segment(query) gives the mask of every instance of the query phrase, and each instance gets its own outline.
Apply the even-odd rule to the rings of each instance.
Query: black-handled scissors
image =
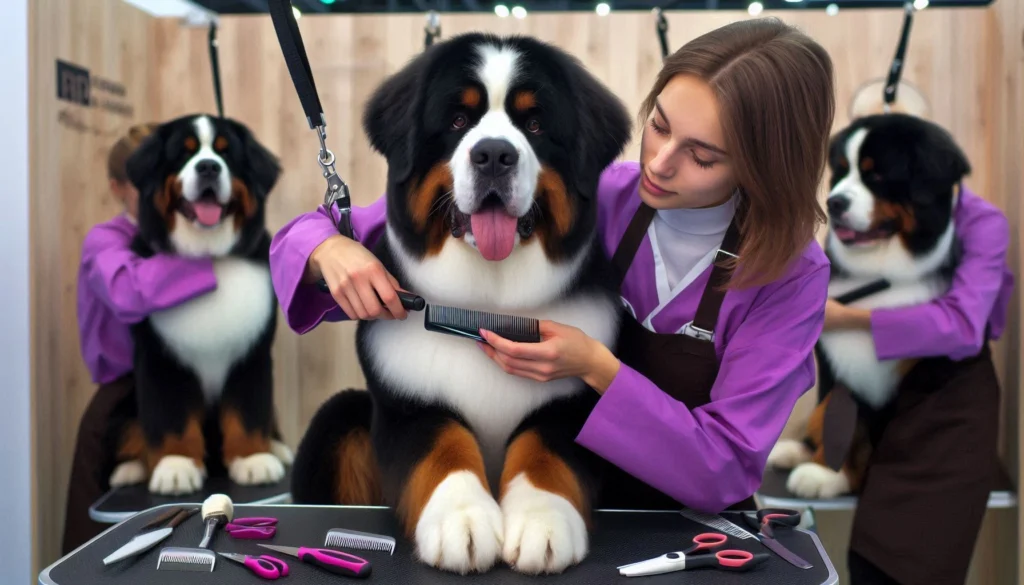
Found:
[[[712,567],[720,570],[735,571],[747,571],[768,559],[769,555],[765,553],[754,554],[743,550],[725,549],[710,555],[710,551],[724,545],[729,537],[718,533],[703,533],[694,537],[692,546],[683,551],[667,553],[658,557],[617,567],[622,576],[642,576],[666,573],[686,569]]]

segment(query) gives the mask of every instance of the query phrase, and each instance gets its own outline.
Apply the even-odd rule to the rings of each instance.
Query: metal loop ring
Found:
[[[319,152],[318,157],[318,161],[322,167],[328,167],[334,164],[335,160],[335,156],[332,151],[326,149]],[[324,153],[326,152],[326,158]]]

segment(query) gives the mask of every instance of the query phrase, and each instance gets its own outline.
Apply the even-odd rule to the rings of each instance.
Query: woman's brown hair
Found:
[[[159,125],[155,123],[133,125],[111,148],[108,154],[107,165],[108,177],[121,183],[128,182],[126,166],[126,161],[135,150]]]
[[[707,82],[718,99],[724,136],[742,195],[738,210],[742,240],[738,269],[728,288],[764,285],[780,278],[813,239],[818,225],[827,219],[817,196],[824,170],[835,109],[833,64],[827,52],[808,36],[774,18],[743,20],[717,29],[692,40],[668,57],[641,109],[641,123],[649,117],[662,90],[676,75],[692,75]]]

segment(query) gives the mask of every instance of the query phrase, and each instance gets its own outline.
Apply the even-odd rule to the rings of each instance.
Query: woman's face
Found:
[[[641,145],[641,179],[639,193],[644,202],[656,209],[712,207],[725,202],[737,187],[733,174],[730,157],[725,148],[716,98],[707,84],[698,78],[687,75],[678,75],[672,79],[658,96],[655,108],[644,126]]]

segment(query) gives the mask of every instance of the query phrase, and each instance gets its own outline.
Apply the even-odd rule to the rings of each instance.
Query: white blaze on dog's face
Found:
[[[846,163],[840,179],[831,189],[827,202],[829,209],[835,211],[834,217],[840,225],[836,227],[840,230],[852,230],[856,232],[869,232],[874,220],[874,196],[864,182],[861,174],[871,172],[869,163],[860,159],[860,150],[868,133],[867,129],[861,128],[854,131],[846,140],[842,147],[845,161],[853,161]]]
[[[597,215],[596,188],[603,169],[613,161],[629,140],[630,119],[621,102],[565,52],[531,38],[468,33],[431,47],[379,87],[367,104],[362,123],[373,145],[388,161],[388,225],[392,251],[404,270],[408,285],[424,296],[466,306],[525,307],[548,301],[571,286],[594,239]]]
[[[165,123],[129,158],[128,165],[129,176],[140,192],[139,228],[154,247],[181,255],[196,256],[223,256],[240,247],[247,247],[261,230],[265,199],[279,175],[279,166],[274,156],[257,142],[247,128],[234,121],[202,115],[190,115]]]

